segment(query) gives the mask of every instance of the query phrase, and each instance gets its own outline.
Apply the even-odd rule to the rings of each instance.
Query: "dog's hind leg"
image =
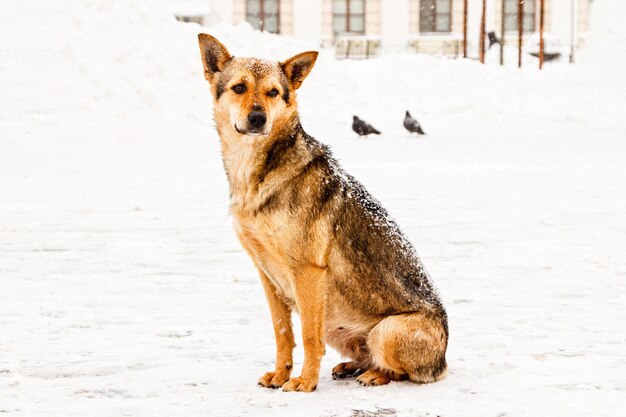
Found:
[[[367,332],[359,333],[355,335],[349,331],[345,332],[345,328],[341,328],[329,333],[329,338],[334,342],[334,346],[343,357],[352,359],[347,362],[342,362],[333,367],[332,372],[333,379],[342,379],[356,377],[368,370],[371,366],[371,359],[367,344]]]
[[[408,375],[404,374],[399,374],[388,370],[370,369],[359,376],[357,380],[361,385],[368,386],[385,385],[392,381],[397,381],[404,380],[408,379]]]
[[[361,364],[355,361],[351,361],[347,362],[342,362],[333,367],[332,371],[332,375],[333,379],[343,379],[347,378],[356,377],[363,373],[367,369],[363,369]]]
[[[447,333],[442,317],[432,313],[416,312],[412,313],[389,316],[380,321],[369,333],[367,342],[372,358],[372,368],[357,378],[359,382],[365,385],[382,385],[387,383],[391,380],[409,379],[419,383],[430,383],[444,378],[447,373],[447,366],[445,356],[447,345]]]

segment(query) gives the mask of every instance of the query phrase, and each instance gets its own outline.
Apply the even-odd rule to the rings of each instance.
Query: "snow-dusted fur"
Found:
[[[285,390],[310,391],[316,389],[325,341],[354,362],[341,364],[333,371],[336,377],[358,376],[359,382],[366,385],[383,385],[393,380],[408,379],[417,382],[433,382],[446,376],[447,366],[445,356],[448,338],[447,316],[439,296],[414,248],[380,203],[356,180],[341,169],[328,148],[304,132],[298,116],[295,91],[310,71],[318,54],[306,51],[282,63],[249,58],[233,58],[221,43],[209,35],[201,34],[199,40],[204,69],[214,97],[214,115],[221,140],[223,160],[230,186],[231,208],[238,237],[259,271],[271,311],[277,345],[276,369],[263,375],[258,383],[267,387],[281,387]],[[301,376],[290,379],[294,341],[291,323],[291,311],[298,311],[302,317],[305,360]],[[263,117],[262,123],[255,125],[253,117]]]

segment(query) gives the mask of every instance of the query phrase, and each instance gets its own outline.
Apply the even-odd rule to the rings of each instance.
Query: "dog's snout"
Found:
[[[262,111],[253,111],[249,114],[248,119],[249,123],[251,127],[256,128],[260,128],[264,126],[267,120],[266,114]]]

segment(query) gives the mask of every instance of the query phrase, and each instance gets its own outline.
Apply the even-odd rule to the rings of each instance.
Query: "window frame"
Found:
[[[259,19],[258,30],[265,32],[265,19],[266,15],[265,8],[265,0],[246,0],[245,4],[246,6],[246,12],[245,16],[248,23],[250,17],[255,17]],[[276,19],[277,24],[276,28],[277,28],[276,32],[267,31],[268,33],[279,34],[281,33],[280,15],[281,15],[281,0],[276,0],[277,4]],[[259,5],[259,14],[252,14],[249,10],[251,1],[257,1]],[[273,13],[269,13],[270,16],[274,15]]]
[[[453,5],[453,1],[449,0],[449,5],[448,12],[442,13],[437,13],[437,0],[433,0],[434,4],[434,8],[432,12],[432,16],[428,20],[432,20],[432,24],[433,30],[426,30],[422,29],[422,23],[424,20],[422,16],[423,9],[421,8],[422,0],[420,0],[419,19],[419,33],[435,33],[439,34],[452,32]],[[447,30],[437,30],[437,19],[438,15],[445,15],[448,14],[448,25]]]
[[[502,14],[505,21],[505,32],[518,32],[518,14],[517,1],[513,0],[515,2],[515,6],[514,11],[507,11],[507,6],[510,2],[506,0],[503,3],[504,10]],[[528,29],[526,25],[524,25],[523,33],[534,33],[536,30],[537,8],[537,4],[536,0],[524,0],[526,4],[526,2],[532,2],[532,12],[526,12],[526,6],[524,3],[524,9],[522,18],[523,22],[527,16],[532,16],[532,28]],[[513,19],[514,27],[510,28],[506,27],[506,23],[509,19]]]
[[[351,13],[350,6],[351,0],[343,0],[346,5],[345,12],[337,13],[334,8],[334,0],[333,0],[332,5],[333,28],[333,32],[334,36],[349,34],[353,34],[362,35],[366,34],[366,0],[361,0],[363,5],[362,9],[363,11],[359,13]],[[362,30],[358,31],[351,30],[350,23],[351,17],[355,16],[362,16],[363,24]],[[345,31],[341,32],[335,31],[335,27],[334,23],[338,18],[345,19]]]

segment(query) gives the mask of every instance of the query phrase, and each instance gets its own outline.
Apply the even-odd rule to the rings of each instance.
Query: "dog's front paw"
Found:
[[[296,377],[291,379],[282,386],[283,391],[288,392],[288,391],[311,392],[317,389],[317,380],[312,380],[306,379],[302,377]]]
[[[274,388],[274,389],[282,387],[289,379],[289,373],[281,373],[273,371],[265,373],[259,380],[258,384],[264,387],[269,388]]]

